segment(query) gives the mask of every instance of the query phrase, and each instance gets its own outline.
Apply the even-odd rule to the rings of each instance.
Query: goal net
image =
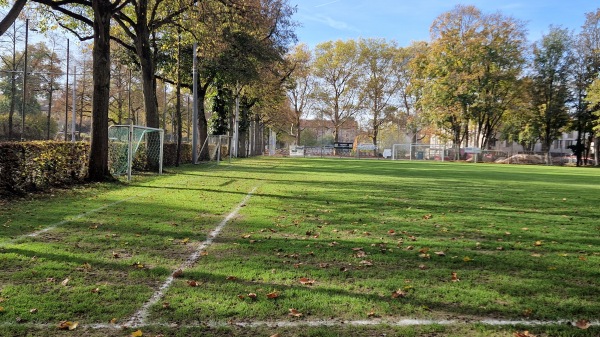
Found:
[[[164,131],[160,129],[134,125],[114,125],[109,127],[108,133],[109,141],[109,170],[112,175],[118,176],[127,174],[129,181],[133,171],[142,172],[156,172],[162,175],[163,159]]]
[[[441,145],[419,144],[394,144],[392,148],[392,160],[423,160],[444,161],[448,156],[448,152],[445,146]]]
[[[229,155],[229,145],[228,141],[230,136],[224,135],[208,135],[200,150],[201,154],[207,147],[209,155],[209,161],[219,163],[221,160]]]

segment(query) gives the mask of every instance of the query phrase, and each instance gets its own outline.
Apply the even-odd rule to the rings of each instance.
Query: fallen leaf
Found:
[[[233,276],[229,276],[225,279],[231,281],[237,280],[237,277]]]
[[[468,262],[472,261],[472,258],[468,257],[470,256],[465,256],[463,259],[464,262]]]
[[[439,251],[434,253],[438,256],[446,256],[445,252],[441,251]]]
[[[587,259],[587,257],[585,256],[579,256],[579,260],[584,261],[588,260]]]
[[[71,279],[67,278],[65,279],[60,283],[64,286],[68,286],[66,285],[68,284],[70,280]]]
[[[377,314],[373,311],[371,311],[367,313],[367,317],[377,317]]]
[[[582,329],[588,329],[591,325],[589,321],[584,319],[577,321],[575,325],[579,328]]]
[[[178,269],[172,274],[173,278],[178,278],[182,276],[183,275],[183,271],[182,269]]]
[[[85,263],[81,266],[85,269],[89,269],[88,270],[92,268],[92,266],[88,263],[87,262]]]
[[[542,241],[536,241],[534,244],[534,246],[542,246]]]
[[[255,300],[257,298],[257,294],[255,293],[249,293],[248,296],[250,299]]]
[[[419,249],[419,253],[425,254],[431,249],[427,247],[422,247],[424,248]]]
[[[536,253],[531,254],[532,257],[540,257],[543,255]]]
[[[536,337],[536,336],[532,334],[527,331],[522,331],[524,332],[515,332],[514,335],[516,337]]]
[[[456,272],[452,272],[451,274],[451,278],[452,282],[457,282],[461,280],[458,277]]]
[[[315,282],[315,280],[312,280],[305,277],[299,279],[299,282],[304,285],[313,285]]]
[[[277,333],[270,336],[271,337],[281,337],[280,334]]]
[[[407,294],[404,291],[400,290],[396,290],[398,291],[394,291],[391,296],[393,298],[402,298],[406,297]]]
[[[112,254],[113,258],[120,258],[120,254],[116,252],[113,251]]]
[[[78,322],[65,321],[61,321],[58,326],[58,329],[63,330],[73,330],[77,328],[78,324]]]
[[[131,333],[131,337],[142,337],[143,335],[142,331],[141,330],[137,330],[137,331]]]
[[[118,318],[113,318],[108,322],[111,324],[116,324],[118,320],[116,319]]]
[[[433,216],[430,214],[426,214],[428,215],[424,215],[422,218],[426,220],[428,220],[432,218]]]
[[[327,263],[320,263],[319,266],[321,268],[328,268],[329,266],[329,264]]]
[[[243,295],[238,295],[238,298],[242,300],[246,299],[245,298],[245,296]]]
[[[3,313],[5,311],[4,307],[0,306],[0,313]]]
[[[272,292],[266,295],[268,299],[274,299],[279,297],[279,294],[276,292]]]
[[[420,270],[426,270],[428,267],[426,265],[422,264],[420,264],[419,267]]]
[[[294,317],[301,317],[302,315],[303,314],[298,311],[298,310],[292,308],[290,309],[289,310],[289,314],[287,315]]]
[[[188,241],[189,243],[189,238],[186,238],[182,240],[181,243],[183,245],[187,245]]]
[[[29,312],[33,314],[38,312],[38,309],[37,308],[33,308],[32,310],[31,308]]]
[[[389,236],[390,235],[396,235],[396,234],[395,230],[391,229],[388,231]]]
[[[208,252],[206,251],[202,251],[200,255],[203,256],[208,256]]]
[[[100,291],[100,289],[98,288],[94,288],[96,289],[92,289],[91,292],[94,293],[99,293]]]
[[[371,261],[363,260],[364,261],[360,261],[360,264],[364,266],[373,266],[373,263]]]
[[[188,279],[187,284],[192,287],[196,287],[199,286],[198,282],[193,280],[189,280]]]
[[[243,235],[242,238],[247,239],[251,237],[251,235],[247,234],[248,235]]]
[[[164,302],[163,301],[162,306],[164,309],[168,309],[170,307],[170,303],[168,302]]]

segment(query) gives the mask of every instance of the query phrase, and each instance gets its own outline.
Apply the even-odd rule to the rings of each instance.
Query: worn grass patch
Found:
[[[493,318],[511,320],[597,320],[600,309],[600,230],[597,197],[600,193],[599,170],[583,168],[484,165],[441,163],[269,158],[238,161],[213,168],[185,166],[159,178],[142,178],[130,184],[102,185],[39,199],[10,202],[0,210],[0,307],[0,329],[19,329],[14,324],[51,323],[67,320],[88,323],[124,323],[184,261],[254,186],[259,189],[192,268],[185,269],[158,303],[150,308],[148,324],[200,325],[206,322],[357,320],[392,322],[401,318],[444,319],[464,321]],[[365,335],[462,335],[509,336],[519,327],[492,328],[470,325],[459,327],[439,326],[431,333],[424,327],[364,327]],[[285,335],[303,336],[352,335],[356,330],[339,327],[300,329],[290,327]],[[528,328],[532,332],[557,336],[593,336],[593,331],[561,326]],[[151,328],[156,334],[175,335],[186,329],[166,332]],[[32,237],[23,235],[54,226],[51,230]],[[215,335],[241,334],[224,329]]]

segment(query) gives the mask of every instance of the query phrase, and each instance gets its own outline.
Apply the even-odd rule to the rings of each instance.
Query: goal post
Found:
[[[162,174],[163,166],[164,130],[130,124],[132,125],[113,125],[108,128],[109,144],[109,170],[111,174],[118,176],[125,174],[130,182],[133,170],[142,171],[153,171]]]
[[[221,162],[223,157],[228,155],[231,160],[231,152],[229,148],[229,136],[225,135],[208,135],[203,144],[200,150],[201,154],[205,149],[208,149],[209,157],[209,162],[217,161],[216,162],[217,165]]]

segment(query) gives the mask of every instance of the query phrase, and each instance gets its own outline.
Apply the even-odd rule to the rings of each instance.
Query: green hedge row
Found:
[[[52,187],[63,187],[83,183],[86,175],[89,151],[89,144],[82,142],[42,141],[32,142],[10,142],[0,143],[0,195],[19,195],[29,192],[42,191]],[[174,166],[176,162],[176,143],[166,143],[163,149],[163,167]],[[181,164],[191,163],[191,144],[182,144]],[[142,166],[138,164],[138,169]]]
[[[32,142],[12,142],[0,143],[0,194],[22,194],[26,192],[45,190],[50,187],[70,185],[83,182],[87,169],[86,165],[89,152],[89,144],[80,142],[34,141]]]

